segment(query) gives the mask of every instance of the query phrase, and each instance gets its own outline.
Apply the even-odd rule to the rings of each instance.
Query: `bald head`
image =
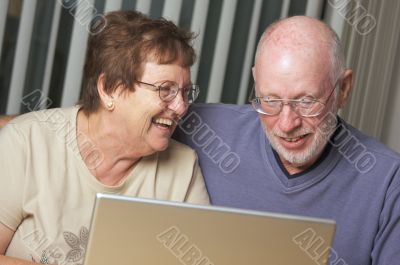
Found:
[[[252,70],[255,83],[254,90],[257,100],[253,102],[257,111],[260,113],[259,117],[271,145],[278,154],[284,166],[291,174],[300,172],[311,166],[321,154],[335,128],[334,124],[325,124],[325,117],[335,116],[340,108],[344,106],[351,89],[352,73],[350,69],[344,69],[343,58],[338,37],[327,25],[320,21],[309,17],[299,16],[281,20],[268,27],[260,40],[257,50],[255,64]],[[327,132],[318,128],[332,128],[328,134],[322,132]]]
[[[295,56],[302,57],[305,61],[318,63],[329,66],[329,73],[332,80],[335,80],[339,74],[344,70],[344,57],[338,36],[329,26],[319,20],[310,17],[302,16],[296,16],[294,17],[286,18],[274,23],[268,27],[260,39],[257,49],[255,60],[256,68],[260,60],[272,59],[270,55],[274,54],[278,56],[284,53],[290,53]]]

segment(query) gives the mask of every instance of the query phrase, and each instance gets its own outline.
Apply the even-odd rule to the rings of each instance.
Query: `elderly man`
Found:
[[[344,57],[338,37],[328,26],[317,20],[306,17],[292,17],[278,22],[267,28],[258,45],[253,72],[255,82],[253,94],[251,98],[253,107],[216,104],[194,105],[180,124],[176,137],[197,150],[208,190],[213,204],[218,205],[334,219],[337,227],[330,258],[330,264],[341,265],[396,265],[400,259],[400,156],[373,139],[364,135],[337,117],[337,111],[346,104],[352,84],[352,71],[344,68]],[[310,256],[318,265],[320,255],[317,246],[308,246]]]
[[[400,157],[375,140],[364,135],[337,117],[338,110],[346,104],[352,84],[352,71],[344,68],[344,57],[338,37],[328,26],[318,20],[306,17],[292,17],[273,24],[265,31],[258,45],[253,71],[254,89],[251,99],[253,107],[216,104],[208,104],[193,106],[181,124],[177,137],[197,150],[209,193],[213,204],[251,209],[334,219],[337,227],[330,258],[330,264],[366,265],[371,264],[397,264],[400,259]],[[309,254],[317,264],[320,253],[314,249]]]

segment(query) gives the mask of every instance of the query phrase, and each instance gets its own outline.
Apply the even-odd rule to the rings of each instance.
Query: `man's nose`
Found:
[[[280,113],[279,114],[279,118],[278,125],[281,131],[289,133],[290,132],[297,128],[301,125],[301,117],[294,111],[293,107],[289,104],[284,104]]]

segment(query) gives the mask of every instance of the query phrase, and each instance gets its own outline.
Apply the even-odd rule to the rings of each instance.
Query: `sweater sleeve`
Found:
[[[371,253],[372,265],[386,265],[397,264],[400,259],[400,184],[400,169],[397,169],[397,171],[388,190],[387,195],[382,210],[380,218],[379,226],[374,243],[374,246]]]

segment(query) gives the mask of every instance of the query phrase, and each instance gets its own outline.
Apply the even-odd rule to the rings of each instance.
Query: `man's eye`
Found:
[[[308,107],[312,107],[314,105],[315,101],[315,99],[309,98],[303,98],[299,100],[298,105],[298,106],[308,108]]]
[[[281,101],[277,100],[264,100],[264,103],[270,107],[279,107],[281,103]]]

